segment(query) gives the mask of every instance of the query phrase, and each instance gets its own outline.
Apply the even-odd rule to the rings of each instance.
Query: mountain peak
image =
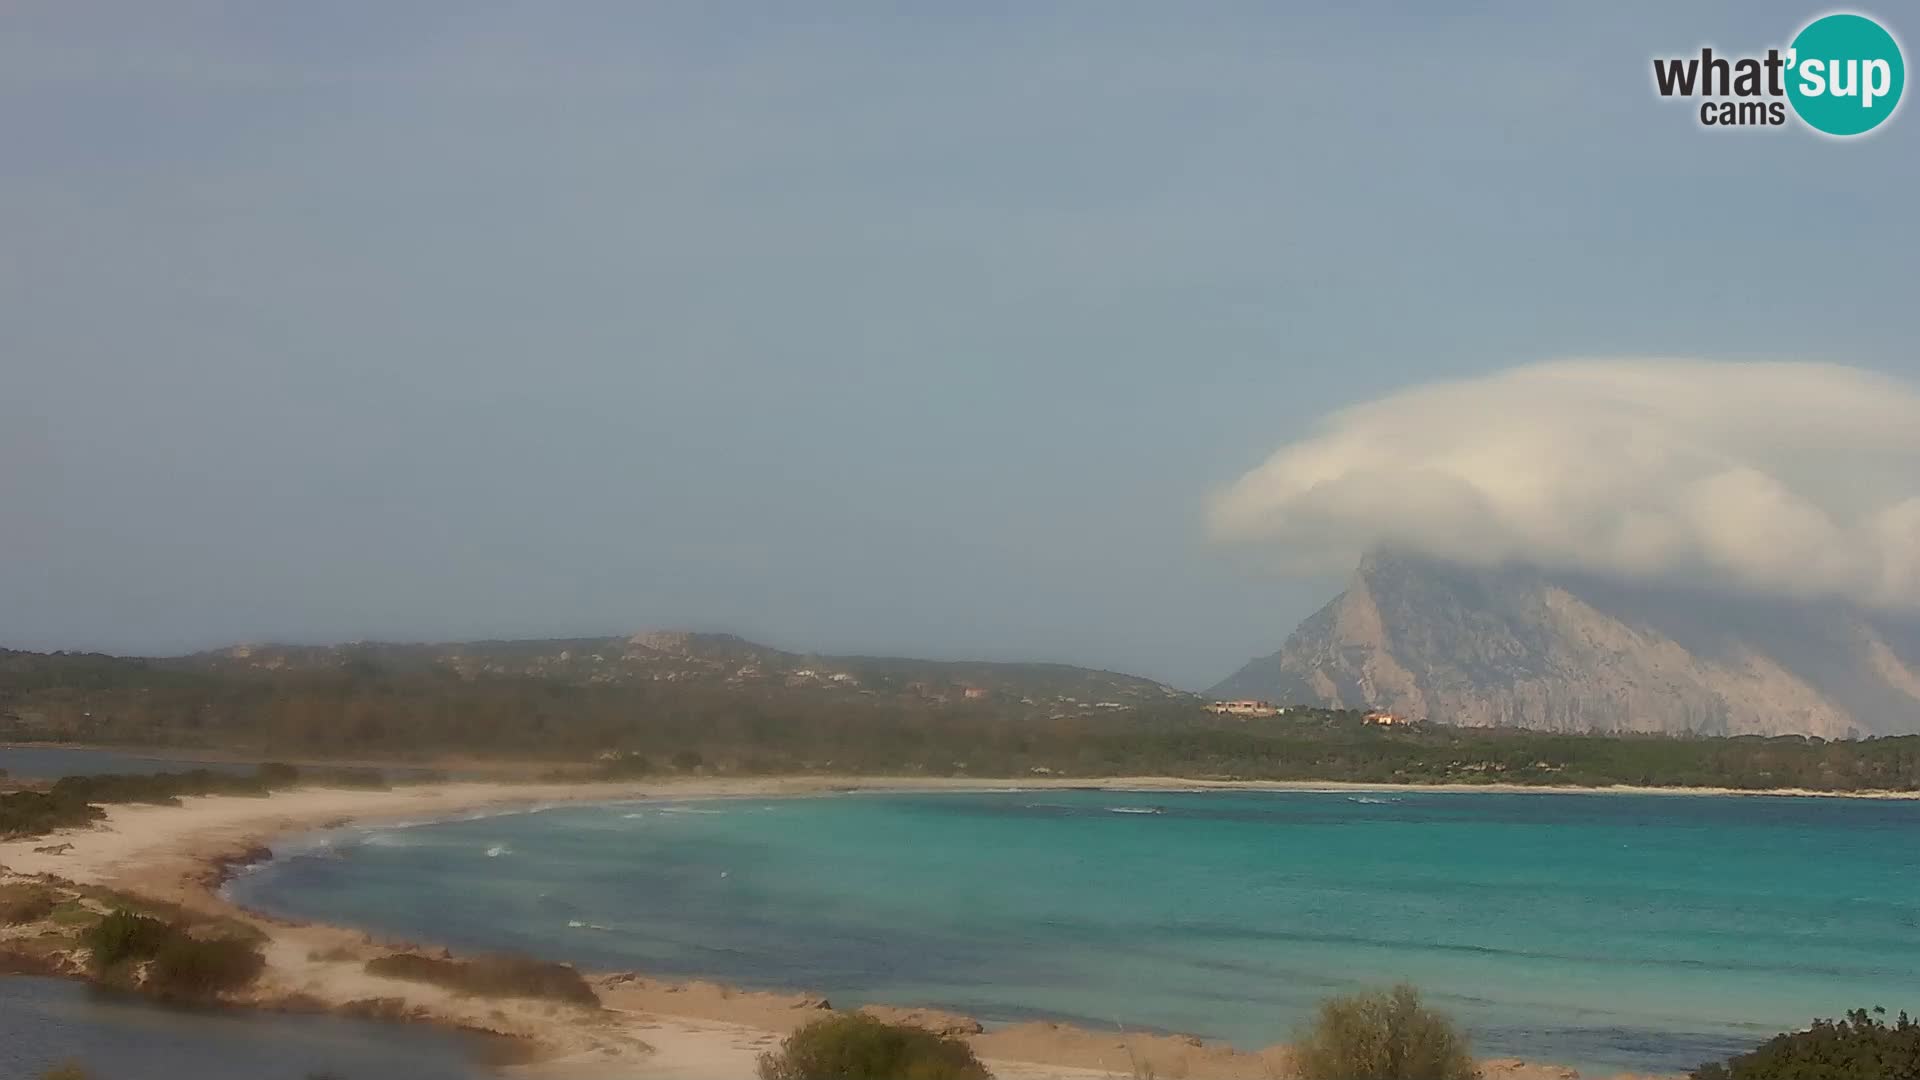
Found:
[[[1828,737],[1920,731],[1920,630],[1842,604],[1754,598],[1557,574],[1522,565],[1474,568],[1394,550],[1368,551],[1342,593],[1300,625],[1277,654],[1254,660],[1213,690],[1215,695],[1386,709],[1464,725],[1729,735],[1801,733]]]

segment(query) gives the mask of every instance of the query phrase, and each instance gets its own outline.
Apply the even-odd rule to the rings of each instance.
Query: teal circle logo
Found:
[[[1828,135],[1845,137],[1866,133],[1885,121],[1897,108],[1904,85],[1904,61],[1898,44],[1888,31],[1869,17],[1840,12],[1819,18],[1802,29],[1792,42],[1789,53],[1787,95],[1797,116],[1811,127]]]

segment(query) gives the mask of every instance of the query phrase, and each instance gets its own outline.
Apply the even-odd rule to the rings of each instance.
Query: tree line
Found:
[[[596,685],[529,677],[467,677],[437,668],[391,670],[363,662],[315,672],[189,672],[114,658],[57,656],[0,666],[0,740],[219,749],[258,757],[426,760],[452,755],[564,764],[598,762],[603,770],[1011,776],[1045,773],[1086,777],[1152,774],[1199,778],[1425,783],[1711,786],[1739,789],[1920,790],[1920,736],[1832,742],[1798,736],[1713,738],[1638,734],[1586,735],[1432,724],[1380,729],[1352,711],[1298,708],[1281,717],[1244,719],[1210,715],[1194,697],[1088,712],[1013,700],[945,701],[778,686],[741,687],[703,681]]]

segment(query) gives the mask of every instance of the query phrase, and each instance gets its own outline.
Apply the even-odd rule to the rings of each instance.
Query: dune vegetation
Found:
[[[910,1025],[888,1023],[857,1013],[846,1013],[813,1021],[790,1034],[777,1049],[761,1055],[758,1066],[759,1080],[990,1080],[991,1075],[966,1042]]]
[[[488,955],[467,959],[428,956],[412,953],[396,953],[368,960],[364,968],[369,974],[432,984],[465,994],[486,997],[524,997],[548,999],[592,1007],[599,1006],[599,998],[578,971],[571,966],[514,955]]]
[[[282,763],[266,763],[247,773],[200,769],[174,773],[81,775],[62,777],[45,790],[27,789],[0,794],[0,839],[41,835],[54,830],[88,825],[102,816],[101,804],[178,805],[182,797],[213,795],[265,796],[276,790],[308,783],[339,787],[384,788],[389,785],[381,772],[377,769],[332,767],[303,769]]]

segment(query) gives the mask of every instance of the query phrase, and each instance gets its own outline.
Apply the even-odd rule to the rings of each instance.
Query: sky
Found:
[[[1443,383],[1558,362],[1789,361],[1859,368],[1843,378],[1919,380],[1919,122],[1908,105],[1875,135],[1842,143],[1799,130],[1711,131],[1651,90],[1651,57],[1781,45],[1819,9],[1780,3],[1656,4],[1331,4],[143,3],[8,3],[0,23],[0,646],[170,653],[241,641],[421,640],[718,628],[793,649],[1083,663],[1201,688],[1266,652],[1335,591],[1370,534],[1310,565],[1269,558],[1273,529],[1220,529],[1220,502],[1277,453],[1335,431],[1346,411]]]

